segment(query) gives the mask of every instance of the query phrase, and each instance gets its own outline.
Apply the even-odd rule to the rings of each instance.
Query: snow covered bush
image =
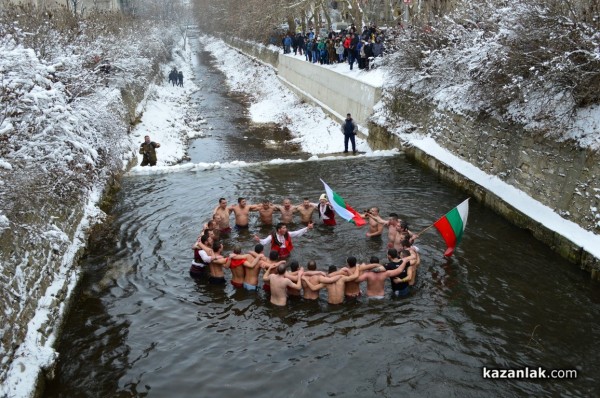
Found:
[[[453,11],[436,19],[422,22],[417,20],[412,28],[398,32],[394,45],[395,52],[390,62],[400,83],[397,88],[414,92],[434,102],[446,101],[452,110],[483,112],[505,121],[520,123],[529,128],[555,133],[563,131],[573,122],[573,117],[580,108],[600,103],[600,20],[598,0],[567,1],[561,0],[531,0],[520,2],[500,0],[462,0],[457,2]]]
[[[132,157],[136,146],[128,137],[130,125],[136,118],[135,109],[149,83],[158,76],[159,65],[168,60],[179,33],[175,29],[159,24],[138,20],[118,14],[96,13],[77,18],[64,9],[46,10],[20,6],[0,8],[0,189],[0,311],[3,321],[0,326],[0,384],[4,384],[7,370],[28,331],[27,326],[41,302],[53,304],[48,317],[38,331],[43,334],[40,345],[55,327],[61,295],[47,291],[52,286],[62,293],[75,273],[73,248],[81,247],[82,231],[102,218],[102,212],[92,206],[108,183]]]

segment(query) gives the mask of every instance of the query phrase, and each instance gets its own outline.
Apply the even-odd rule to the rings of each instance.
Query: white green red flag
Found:
[[[440,233],[445,241],[447,246],[444,256],[451,257],[456,247],[461,241],[466,226],[469,208],[468,203],[469,198],[450,211],[433,224]]]
[[[364,226],[367,222],[354,209],[345,202],[343,198],[336,193],[321,179],[321,181],[323,184],[329,201],[335,212],[342,218],[349,222],[354,223],[358,227]]]

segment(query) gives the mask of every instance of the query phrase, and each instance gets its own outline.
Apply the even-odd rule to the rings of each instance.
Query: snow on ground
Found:
[[[168,76],[170,70],[174,67],[183,73],[184,78],[183,87],[173,86],[167,79],[152,85],[149,89],[145,99],[138,107],[138,111],[142,113],[141,121],[132,132],[131,136],[133,141],[137,142],[138,147],[144,140],[144,135],[149,135],[151,140],[159,143],[157,167],[165,167],[180,162],[186,155],[188,140],[194,138],[203,136],[202,126],[205,122],[197,112],[190,98],[192,94],[199,90],[192,68],[192,52],[189,45],[185,51],[177,52],[172,62],[162,67],[163,76]],[[136,152],[139,166],[143,156]],[[141,167],[136,165],[136,169]]]
[[[232,91],[242,92],[252,97],[250,109],[250,116],[253,121],[260,123],[278,123],[283,127],[287,127],[295,137],[292,142],[300,144],[304,151],[313,154],[322,154],[339,152],[343,150],[343,137],[340,124],[326,115],[322,109],[302,102],[280,82],[272,68],[261,64],[252,59],[242,55],[237,51],[226,45],[222,40],[205,36],[200,39],[205,45],[206,50],[210,51],[217,60],[216,65],[227,77],[228,83]],[[363,152],[371,152],[366,141],[357,137],[356,142],[357,150]]]

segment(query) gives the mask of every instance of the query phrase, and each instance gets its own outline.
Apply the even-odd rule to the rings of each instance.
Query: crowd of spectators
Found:
[[[355,62],[360,70],[369,70],[374,58],[382,56],[384,52],[384,42],[385,36],[384,31],[373,25],[364,27],[363,32],[359,33],[354,25],[346,29],[339,31],[330,30],[326,35],[317,35],[312,28],[306,33],[287,33],[282,39],[281,43],[283,47],[284,54],[304,55],[307,62],[318,63],[327,65],[347,62],[352,70]]]

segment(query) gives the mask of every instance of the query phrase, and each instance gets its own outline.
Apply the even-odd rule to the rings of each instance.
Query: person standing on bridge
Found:
[[[344,140],[344,153],[348,153],[348,142],[350,139],[352,146],[352,150],[355,155],[356,153],[356,148],[355,137],[357,133],[358,129],[356,124],[352,118],[350,113],[348,112],[347,117],[341,126],[341,130],[345,137]]]

